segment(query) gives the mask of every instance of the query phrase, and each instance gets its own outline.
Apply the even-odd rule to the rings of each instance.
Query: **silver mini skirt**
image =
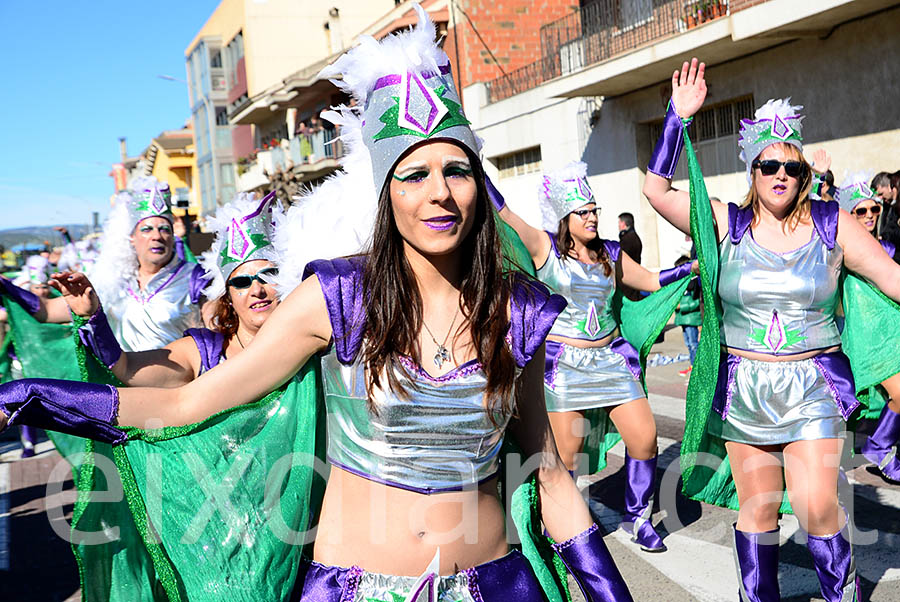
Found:
[[[840,350],[803,360],[775,362],[750,359],[723,353],[712,415],[708,422],[708,433],[724,440],[757,445],[778,445],[795,441],[842,437],[846,429],[846,419],[858,406],[848,359]]]
[[[565,412],[615,406],[646,396],[641,380],[641,371],[636,349],[619,336],[607,346],[596,348],[580,348],[550,340],[546,342],[545,380],[544,385],[547,412]]]

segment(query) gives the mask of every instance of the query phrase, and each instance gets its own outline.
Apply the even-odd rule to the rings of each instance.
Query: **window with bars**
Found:
[[[737,143],[741,119],[751,119],[754,113],[754,103],[752,94],[720,103],[704,108],[695,115],[689,131],[698,159],[705,175],[709,176],[743,171],[745,167],[739,158],[739,150]],[[652,149],[662,132],[663,120],[649,123],[650,144]],[[673,180],[687,179],[687,165],[686,158],[681,156]]]
[[[493,161],[497,166],[499,170],[499,174],[501,178],[517,176],[541,171],[541,151],[539,146],[494,158]]]

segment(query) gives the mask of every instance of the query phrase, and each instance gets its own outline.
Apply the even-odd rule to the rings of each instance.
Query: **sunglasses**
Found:
[[[759,169],[762,174],[766,176],[771,176],[776,174],[783,165],[787,177],[799,178],[805,171],[805,166],[803,162],[797,161],[791,161],[783,162],[769,159],[771,160],[755,160],[752,164],[753,169]]]
[[[577,210],[570,212],[576,215],[582,219],[586,219],[588,215],[593,214],[597,217],[599,217],[601,210],[599,207],[592,209],[583,209]]]
[[[250,287],[254,280],[258,280],[262,285],[271,284],[271,279],[278,275],[278,269],[274,267],[269,267],[261,270],[253,275],[241,275],[231,278],[227,281],[227,285],[237,289],[245,289]]]
[[[858,207],[853,210],[853,212],[856,216],[861,217],[865,216],[867,213],[871,213],[874,216],[878,216],[881,211],[881,207],[878,205],[870,207]]]

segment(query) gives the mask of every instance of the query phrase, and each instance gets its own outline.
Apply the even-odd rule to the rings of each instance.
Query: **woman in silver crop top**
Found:
[[[510,551],[504,509],[497,490],[498,448],[507,432],[513,435],[537,478],[540,514],[556,550],[588,600],[610,602],[632,599],[577,488],[557,454],[543,400],[543,341],[566,301],[516,272],[504,272],[499,238],[478,160],[479,143],[463,114],[446,55],[436,46],[434,25],[418,5],[419,26],[379,42],[367,38],[325,71],[358,102],[324,116],[340,124],[351,149],[342,173],[291,210],[317,212],[319,200],[338,203],[342,212],[373,216],[371,242],[364,254],[308,263],[305,280],[284,299],[245,352],[177,389],[111,388],[83,384],[63,386],[56,382],[20,381],[18,387],[0,386],[0,421],[41,412],[46,421],[62,408],[69,410],[58,422],[77,412],[81,434],[92,428],[115,444],[127,437],[108,430],[112,415],[122,424],[187,424],[224,409],[256,400],[292,377],[308,361],[320,356],[328,422],[328,454],[333,460],[320,511],[312,559],[301,562],[297,590],[302,600],[509,600],[540,601],[545,597],[532,566],[518,550]]]
[[[544,381],[545,398],[558,450],[570,471],[575,471],[586,437],[582,425],[588,412],[605,411],[625,442],[626,490],[625,495],[626,515],[622,526],[644,551],[659,552],[667,549],[650,523],[656,481],[657,441],[655,421],[643,388],[637,351],[617,333],[618,327],[613,312],[613,299],[618,282],[642,291],[651,291],[690,272],[691,264],[658,274],[648,271],[620,251],[618,242],[600,239],[597,232],[599,206],[588,183],[585,163],[575,162],[558,171],[545,175],[540,188],[541,208],[555,232],[543,231],[528,224],[505,204],[502,195],[489,183],[492,198],[501,218],[513,227],[526,246],[537,269],[537,277],[554,292],[565,297],[568,305],[556,321],[548,337]]]
[[[866,277],[891,298],[900,300],[900,269],[852,216],[839,210],[836,202],[810,201],[811,171],[803,156],[799,108],[780,100],[766,103],[752,120],[742,120],[739,144],[751,188],[742,206],[711,202],[719,245],[718,296],[722,306],[721,326],[723,354],[713,412],[705,418],[709,436],[724,441],[740,507],[734,533],[741,597],[745,601],[778,601],[778,515],[785,485],[790,503],[808,537],[808,546],[827,602],[860,599],[846,516],[837,499],[837,484],[845,421],[858,405],[847,358],[843,353],[834,315],[839,302],[838,279],[844,267]],[[706,94],[705,67],[695,59],[673,74],[673,92],[661,138],[652,154],[643,192],[657,211],[681,231],[690,232],[690,194],[672,188],[671,180],[683,143],[683,128],[702,106]]]
[[[900,460],[895,451],[900,439],[900,374],[896,374],[881,383],[889,401],[882,410],[875,430],[862,446],[862,454],[875,464],[874,470],[887,482],[893,484],[900,484]],[[869,185],[865,173],[857,173],[845,178],[844,185],[836,192],[836,199],[841,208],[852,214],[868,232],[874,236],[881,207],[878,197]],[[878,239],[885,251],[897,262],[898,254],[893,244],[885,239]]]

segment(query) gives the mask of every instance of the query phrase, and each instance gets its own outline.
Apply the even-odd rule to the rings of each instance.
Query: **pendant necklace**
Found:
[[[458,306],[447,334],[442,343],[439,343],[423,320],[422,324],[437,347],[433,360],[436,367],[440,370],[443,364],[443,363],[452,361],[452,357],[450,352],[445,346],[457,318],[460,310],[459,306]]]

